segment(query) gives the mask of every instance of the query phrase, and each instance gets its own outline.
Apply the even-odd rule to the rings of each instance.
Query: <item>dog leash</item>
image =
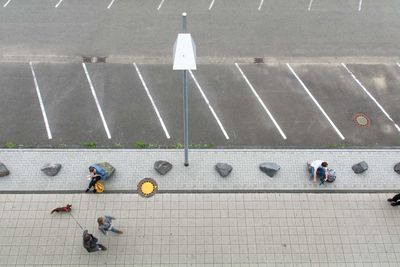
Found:
[[[77,221],[71,213],[69,213],[70,215],[81,229],[84,230],[80,223]]]

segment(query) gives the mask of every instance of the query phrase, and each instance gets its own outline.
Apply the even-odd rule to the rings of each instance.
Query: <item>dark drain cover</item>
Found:
[[[371,124],[370,118],[365,114],[363,113],[358,113],[354,114],[352,119],[353,121],[356,125],[356,127],[363,128],[369,128]]]
[[[254,58],[254,63],[259,63],[257,64],[261,63],[264,63],[264,58]]]
[[[106,57],[87,57],[83,56],[82,59],[83,57],[83,62],[86,63],[106,63]]]

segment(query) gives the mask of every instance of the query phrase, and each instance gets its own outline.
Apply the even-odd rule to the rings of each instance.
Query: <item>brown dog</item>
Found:
[[[72,206],[71,204],[67,204],[65,207],[61,207],[55,208],[55,209],[51,211],[51,215],[52,214],[55,212],[70,212],[72,210]]]

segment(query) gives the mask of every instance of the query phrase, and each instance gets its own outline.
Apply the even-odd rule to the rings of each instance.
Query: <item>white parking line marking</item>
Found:
[[[212,0],[211,4],[210,2],[209,10],[211,10],[214,4],[215,0]]]
[[[247,78],[242,70],[238,64],[239,63],[235,63],[235,65],[248,85],[256,97],[263,108],[267,113],[270,118],[271,119],[278,130],[283,138],[284,139],[286,140],[287,138],[286,136],[274,118],[271,113],[265,105],[261,98],[260,98],[258,94],[250,82]]]
[[[394,121],[381,105],[379,103],[369,92],[364,86],[356,77],[348,68],[344,63],[341,63],[341,64],[352,77],[357,83],[364,91],[375,103],[385,115],[391,122],[393,122],[397,130],[400,132],[400,128]]]
[[[87,69],[85,63],[82,63],[87,79],[91,89],[92,94],[94,98],[102,121],[107,135],[108,139],[111,139],[111,136],[104,116],[101,108],[93,85]]]
[[[359,4],[358,11],[361,11],[362,4],[362,0],[359,0]]]
[[[261,10],[264,0],[261,0],[259,5],[258,10]]]
[[[116,0],[112,0],[109,4],[107,8],[108,9],[110,9],[113,4],[115,1]]]
[[[52,139],[52,136],[48,121],[46,113],[43,102],[38,84],[36,76],[34,71],[32,62],[29,62],[30,67],[33,77],[36,90],[39,101],[40,106],[44,120],[45,125],[48,136],[48,139]]]
[[[311,5],[312,7],[313,0],[310,0],[308,8],[308,11],[312,10],[311,9]]]
[[[307,93],[316,105],[326,118],[337,133],[342,140],[346,139],[345,138],[333,122],[328,115],[320,105],[303,82],[296,73],[290,65],[289,63],[286,63],[287,66],[291,72],[296,78],[303,88]]]
[[[213,108],[210,104],[208,99],[202,89],[194,75],[190,69],[189,72],[192,78],[196,85],[202,96],[209,108],[217,122],[226,139],[229,140],[229,137],[224,128],[221,122],[215,112]]]
[[[55,6],[55,8],[59,8],[58,7],[62,2],[64,0],[59,0],[59,1]]]
[[[135,62],[134,61],[133,65],[139,77],[146,92],[150,100],[158,118],[164,131],[167,138],[168,139],[170,139],[170,136],[167,129],[159,112],[156,105],[155,105],[154,101],[146,84],[140,72],[140,71]]]
[[[157,10],[161,10],[160,9],[162,6],[165,0],[161,0],[161,1],[157,9]]]
[[[3,6],[3,7],[7,7],[7,6],[10,2],[12,0],[8,0]]]

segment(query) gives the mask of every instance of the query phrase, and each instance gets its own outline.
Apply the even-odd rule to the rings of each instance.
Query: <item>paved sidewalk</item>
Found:
[[[116,175],[106,181],[106,188],[108,192],[124,190],[132,191],[136,190],[138,182],[145,177],[152,177],[157,181],[160,190],[165,192],[172,191],[244,191],[248,190],[269,191],[279,191],[304,190],[319,191],[323,190],[334,191],[344,190],[349,191],[393,191],[400,190],[400,176],[393,171],[393,166],[400,161],[400,150],[392,149],[370,150],[301,150],[297,149],[287,150],[229,150],[225,149],[205,150],[190,150],[190,167],[183,167],[183,150],[83,150],[30,150],[0,150],[0,160],[9,168],[11,175],[0,179],[0,192],[23,191],[61,191],[82,192],[87,186],[88,181],[84,178],[88,173],[88,166],[95,162],[107,161],[116,167]],[[337,178],[335,183],[322,185],[314,184],[310,181],[306,172],[306,160],[324,159],[337,171]],[[259,170],[259,164],[266,161],[271,161],[280,165],[281,169],[275,177],[271,178]],[[48,162],[58,162],[64,166],[56,177],[47,177],[39,169]],[[153,163],[158,160],[167,160],[173,164],[173,169],[165,176],[159,175],[153,168]],[[227,178],[223,178],[215,171],[214,165],[219,162],[225,162],[233,165],[233,171]],[[363,174],[355,175],[350,166],[363,160],[369,164],[369,170]]]
[[[238,267],[293,266],[397,266],[400,261],[400,210],[389,205],[385,199],[392,194],[275,194],[246,194],[238,193],[234,194],[159,194],[146,200],[135,194],[105,194],[101,195],[85,194],[0,194],[0,266],[94,266],[169,266],[173,267],[194,266],[233,266]],[[109,250],[88,254],[82,247],[82,231],[68,214],[50,214],[51,209],[72,202],[72,214],[82,225],[97,237]],[[119,236],[110,233],[104,237],[96,228],[96,218],[105,214],[113,214],[117,219],[114,225],[125,232]]]

